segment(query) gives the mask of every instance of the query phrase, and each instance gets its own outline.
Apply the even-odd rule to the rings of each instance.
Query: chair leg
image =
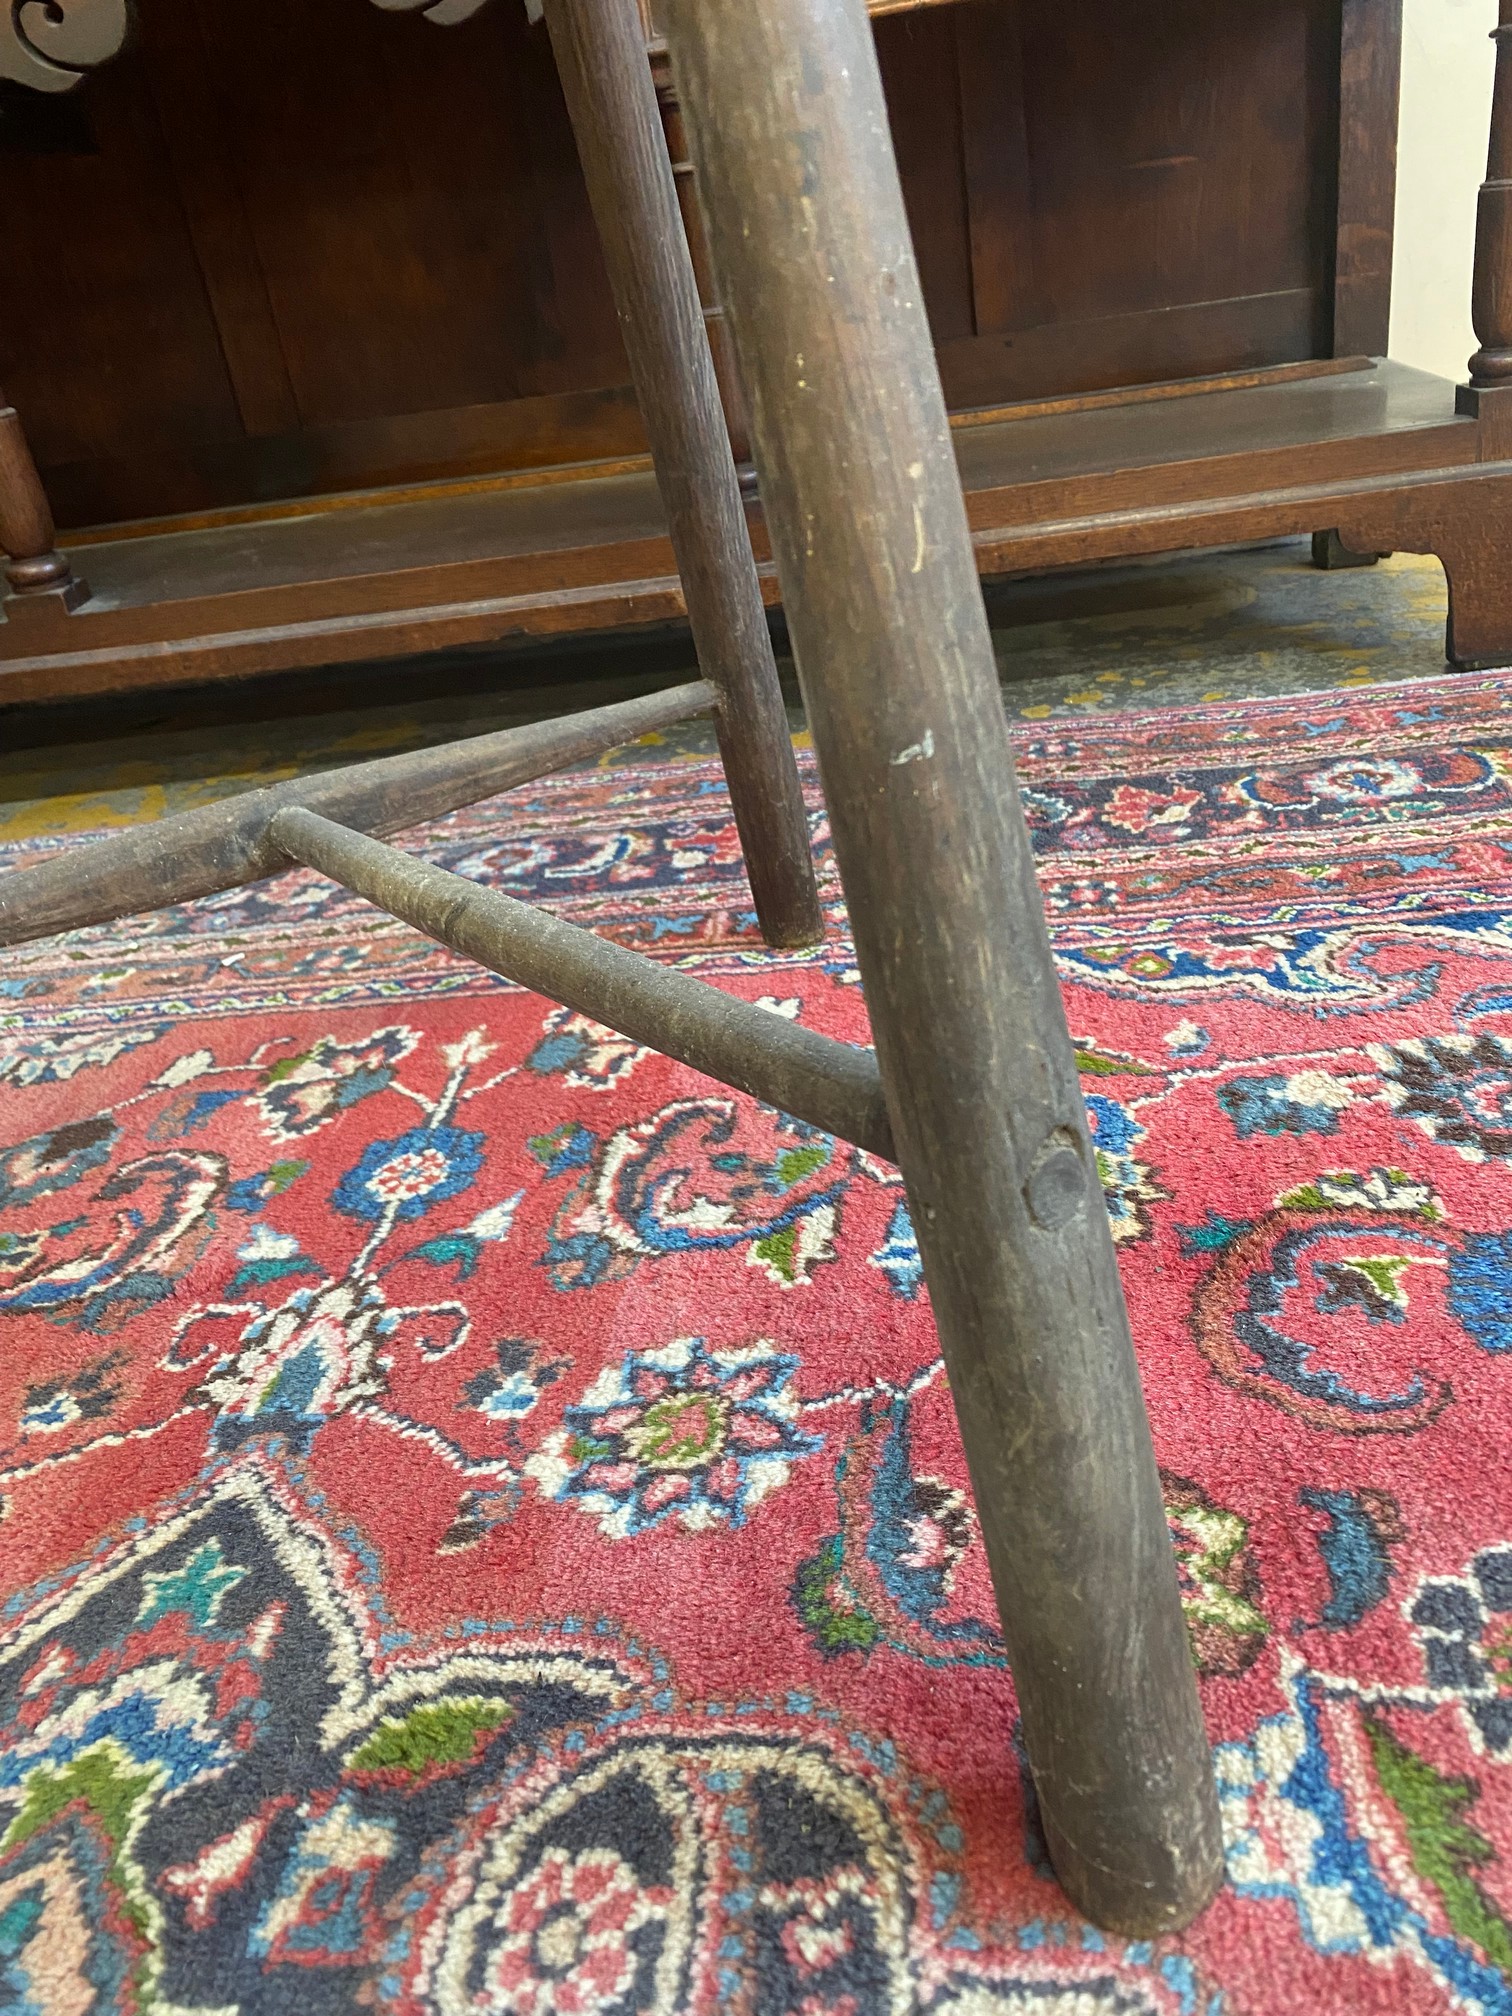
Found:
[[[1217,1804],[1156,1466],[1072,1049],[1053,970],[864,0],[670,0],[667,23],[721,283],[752,404],[758,470],[824,783],[888,1105],[960,1423],[1053,1860],[1071,1898],[1101,1925],[1140,1936],[1184,1924],[1211,1898],[1223,1868]]]
[[[545,13],[616,300],[635,387],[648,433],[701,670],[721,691],[717,729],[758,916],[768,942],[785,947],[813,943],[824,935],[803,803],[758,580],[635,0],[546,0]]]

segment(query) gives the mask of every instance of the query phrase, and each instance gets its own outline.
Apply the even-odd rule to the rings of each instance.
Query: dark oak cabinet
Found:
[[[0,603],[0,702],[676,619],[685,610],[577,154],[547,36],[514,0],[145,0],[122,52],[54,96],[0,84],[7,311],[1,318],[0,532],[10,590]],[[1502,0],[1490,174],[1482,192],[1475,317],[1481,348],[1462,387],[1387,362],[1401,0],[869,0],[880,69],[982,573],[1312,531],[1332,554],[1408,548],[1440,554],[1451,581],[1450,655],[1463,664],[1512,660],[1512,411],[1512,0]],[[707,262],[675,93],[648,17],[648,45],[737,460],[744,447],[740,380]],[[749,523],[768,599],[778,597],[758,498]],[[61,17],[125,12],[125,0],[57,0]]]
[[[602,460],[643,447],[603,268],[548,44],[515,0],[501,0],[451,28],[350,0],[143,0],[134,43],[78,89],[21,121],[0,118],[9,304],[0,324],[0,380],[16,403],[63,527],[469,472]],[[875,32],[931,322],[950,404],[958,409],[1332,355],[1341,110],[1341,0],[1265,0],[1245,8],[1178,0],[965,0],[879,18]],[[1352,350],[1384,351],[1394,91],[1354,108],[1383,198],[1379,298],[1348,334]],[[1353,3],[1390,46],[1395,5]]]

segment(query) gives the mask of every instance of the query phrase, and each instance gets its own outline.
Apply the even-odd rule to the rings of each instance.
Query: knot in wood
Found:
[[[1023,1187],[1024,1198],[1031,1217],[1042,1229],[1053,1230],[1067,1223],[1082,1209],[1087,1194],[1087,1173],[1076,1137],[1069,1128],[1056,1128],[1042,1145],[1033,1162]]]

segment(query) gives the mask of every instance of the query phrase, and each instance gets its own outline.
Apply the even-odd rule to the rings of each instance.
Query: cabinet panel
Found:
[[[507,0],[454,27],[345,0],[142,0],[142,27],[130,50],[57,109],[0,126],[0,183],[7,220],[8,313],[0,329],[0,379],[20,407],[65,525],[381,483],[634,453],[643,445],[601,261],[546,36]],[[1393,0],[1264,0],[1239,8],[1180,0],[964,0],[889,14],[875,28],[928,310],[952,403],[971,406],[1328,353],[1332,341],[1342,4],[1351,8],[1353,44],[1395,35]],[[1375,302],[1390,255],[1373,220],[1390,188],[1385,112],[1367,107],[1351,123],[1349,188],[1370,194],[1357,292]]]

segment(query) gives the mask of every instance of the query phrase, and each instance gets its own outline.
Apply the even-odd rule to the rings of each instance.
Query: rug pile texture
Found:
[[[1489,675],[1020,730],[1024,788],[1149,1403],[1226,1820],[1229,1884],[1190,1933],[1150,1944],[1106,1939],[1073,1915],[1048,1871],[908,1208],[893,1169],[469,967],[308,874],[0,957],[0,2008],[49,2016],[520,2012],[520,2016],[906,2016],[1349,2016],[1512,2011],[1512,698]],[[837,899],[819,953],[770,956],[759,944],[718,764],[642,747],[447,820],[406,844],[838,1037],[865,1041],[865,1013]]]

